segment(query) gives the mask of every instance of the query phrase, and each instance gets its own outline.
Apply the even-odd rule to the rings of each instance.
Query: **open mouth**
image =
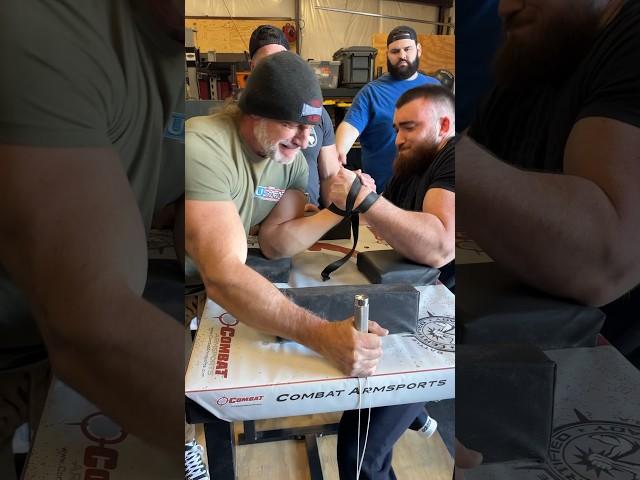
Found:
[[[280,143],[279,145],[282,151],[288,154],[296,152],[300,148],[297,146]]]

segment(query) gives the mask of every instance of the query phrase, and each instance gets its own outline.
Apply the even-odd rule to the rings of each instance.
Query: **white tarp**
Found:
[[[295,18],[295,0],[185,0],[185,16],[239,17],[270,17],[277,18],[284,17]]]
[[[414,28],[418,34],[436,34],[436,25],[407,21],[384,19],[373,17],[319,10],[313,7],[318,6],[417,19],[438,21],[438,7],[398,1],[380,0],[300,0],[301,34],[301,55],[306,59],[312,58],[316,60],[332,60],[333,53],[343,47],[356,46],[372,46],[372,38],[375,33],[388,32],[397,25],[405,24]],[[185,0],[185,16],[191,16],[294,18],[295,16],[295,0]],[[449,15],[454,16],[453,8]]]

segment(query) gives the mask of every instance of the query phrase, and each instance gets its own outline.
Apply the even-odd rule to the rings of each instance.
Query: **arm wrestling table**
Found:
[[[593,346],[565,348],[542,348],[544,354],[556,364],[555,394],[549,420],[551,427],[549,442],[543,458],[539,461],[518,461],[487,463],[468,471],[464,475],[470,480],[499,480],[506,479],[539,480],[595,480],[601,478],[610,478],[618,480],[640,480],[640,372],[621,354],[602,337],[598,336]],[[471,264],[488,263],[493,261],[475,242],[461,233],[456,234],[456,260],[458,264]],[[482,428],[491,429],[492,418],[487,415],[482,421]],[[513,314],[512,321],[527,321],[526,316]],[[518,432],[510,432],[509,441],[518,436]],[[463,364],[459,362],[459,380],[462,376]]]
[[[200,323],[186,375],[185,388],[188,399],[187,417],[190,423],[205,423],[205,435],[212,478],[235,479],[233,421],[244,420],[244,434],[239,437],[240,444],[292,439],[305,440],[312,479],[322,479],[322,474],[316,440],[322,434],[337,432],[337,425],[319,426],[257,432],[253,420],[357,409],[359,393],[358,380],[344,375],[321,356],[301,345],[291,342],[277,342],[275,338],[242,324],[209,299]],[[418,331],[416,335],[391,335],[382,339],[384,353],[375,375],[369,378],[368,389],[362,390],[362,406],[384,406],[454,398],[455,339],[454,328],[454,296],[442,284],[416,287],[421,292]],[[357,269],[354,257],[333,274],[331,280],[322,283],[320,276],[321,269],[350,250],[350,239],[317,243],[307,251],[294,257],[288,284],[277,286],[302,287],[325,285],[355,285],[369,283]],[[391,248],[385,242],[375,237],[369,228],[364,226],[360,228],[359,251]],[[371,310],[370,319],[376,320],[375,310]]]

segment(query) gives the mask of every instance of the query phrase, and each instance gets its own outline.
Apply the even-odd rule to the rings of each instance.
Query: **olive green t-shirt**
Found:
[[[118,154],[138,204],[145,226],[149,229],[156,202],[165,203],[183,191],[182,170],[174,185],[163,193],[158,190],[162,170],[170,164],[175,171],[183,165],[183,158],[170,162],[163,158],[167,150],[167,141],[182,142],[178,134],[181,113],[171,115],[184,93],[184,43],[170,37],[150,13],[150,2],[135,0],[3,0],[0,12],[0,143],[44,147],[112,147]],[[3,347],[38,345],[41,340],[24,296],[10,281],[0,266],[0,370],[3,363]],[[181,154],[182,148],[178,145],[174,151]],[[86,162],[95,161],[88,155]]]
[[[298,152],[293,162],[287,165],[283,165],[255,154],[241,139],[236,122],[229,114],[195,117],[186,121],[185,134],[185,197],[189,200],[214,201],[233,201],[247,235],[250,228],[261,223],[275,206],[286,190],[297,189],[304,193],[308,179],[308,170],[307,163],[302,153]],[[185,268],[185,280],[187,284],[201,283],[196,265],[187,256]]]
[[[302,153],[298,152],[294,160],[287,166],[257,155],[241,140],[235,120],[228,114],[220,114],[215,116],[195,117],[186,121],[185,136],[185,194],[187,199],[210,201],[232,201],[238,210],[244,229],[247,234],[252,226],[259,225],[273,209],[286,190],[297,189],[304,193],[308,177],[308,167]]]
[[[2,2],[0,18],[0,63],[2,70],[0,77],[0,143],[48,147],[112,147],[118,154],[138,203],[145,225],[149,229],[155,205],[162,163],[163,143],[172,112],[184,94],[184,46],[165,32],[152,16],[146,1],[136,0],[31,0],[7,0]]]

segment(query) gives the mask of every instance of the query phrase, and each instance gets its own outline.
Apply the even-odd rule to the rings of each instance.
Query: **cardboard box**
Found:
[[[138,438],[125,432],[98,409],[79,394],[61,382],[54,379],[47,400],[46,404],[22,480],[76,480],[80,479],[139,480],[172,480],[181,477],[184,468],[182,459],[168,458],[167,454],[145,443]]]

